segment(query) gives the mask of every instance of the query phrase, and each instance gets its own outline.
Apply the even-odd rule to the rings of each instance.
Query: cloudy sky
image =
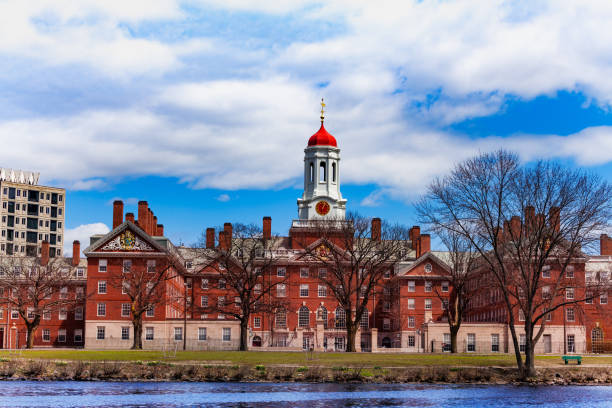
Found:
[[[454,163],[475,153],[504,147],[517,151],[525,161],[545,157],[588,168],[612,180],[612,44],[609,40],[612,2],[592,0],[372,1],[346,0],[314,1],[181,0],[0,1],[0,166],[41,171],[41,183],[67,187],[67,242],[109,229],[113,199],[123,198],[132,211],[138,199],[147,199],[173,241],[193,243],[203,228],[226,222],[260,222],[263,215],[273,216],[273,229],[282,234],[297,215],[296,200],[301,194],[303,149],[309,136],[319,128],[318,101],[324,96],[327,104],[326,128],[337,137],[342,153],[343,192],[350,209],[408,224],[415,222],[410,205],[434,176],[446,172]]]

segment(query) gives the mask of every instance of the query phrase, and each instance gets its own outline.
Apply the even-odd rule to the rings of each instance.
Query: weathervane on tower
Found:
[[[324,100],[322,97],[321,102],[321,117],[320,115],[321,123],[325,122],[324,121],[324,109],[326,105],[324,102]]]

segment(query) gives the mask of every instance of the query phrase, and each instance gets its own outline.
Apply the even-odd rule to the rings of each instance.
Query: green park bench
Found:
[[[578,365],[581,365],[582,357],[583,356],[573,355],[565,355],[561,357],[566,365],[567,365],[570,360],[576,360]]]

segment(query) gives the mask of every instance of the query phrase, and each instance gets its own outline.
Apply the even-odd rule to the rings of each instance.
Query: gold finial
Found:
[[[324,100],[322,97],[321,102],[321,115],[320,117],[322,125],[324,121],[324,109],[326,105],[324,102]]]

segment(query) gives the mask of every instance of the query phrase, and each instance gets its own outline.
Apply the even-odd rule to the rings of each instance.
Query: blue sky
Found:
[[[612,17],[612,3],[604,1],[536,0],[383,1],[379,2],[338,0],[277,2],[237,0],[81,1],[77,3],[66,0],[25,2],[8,0],[0,4],[0,166],[40,171],[42,183],[68,188],[66,242],[106,231],[110,225],[113,199],[122,198],[133,211],[137,200],[146,199],[174,241],[189,244],[197,239],[202,229],[227,222],[261,222],[262,216],[271,215],[275,232],[285,233],[296,214],[296,200],[301,194],[303,149],[309,136],[318,129],[318,101],[324,96],[327,104],[326,128],[337,137],[342,153],[342,191],[351,210],[410,225],[416,223],[411,206],[432,178],[473,154],[503,147],[516,151],[525,162],[542,157],[589,169],[612,181],[612,46],[607,35]]]

